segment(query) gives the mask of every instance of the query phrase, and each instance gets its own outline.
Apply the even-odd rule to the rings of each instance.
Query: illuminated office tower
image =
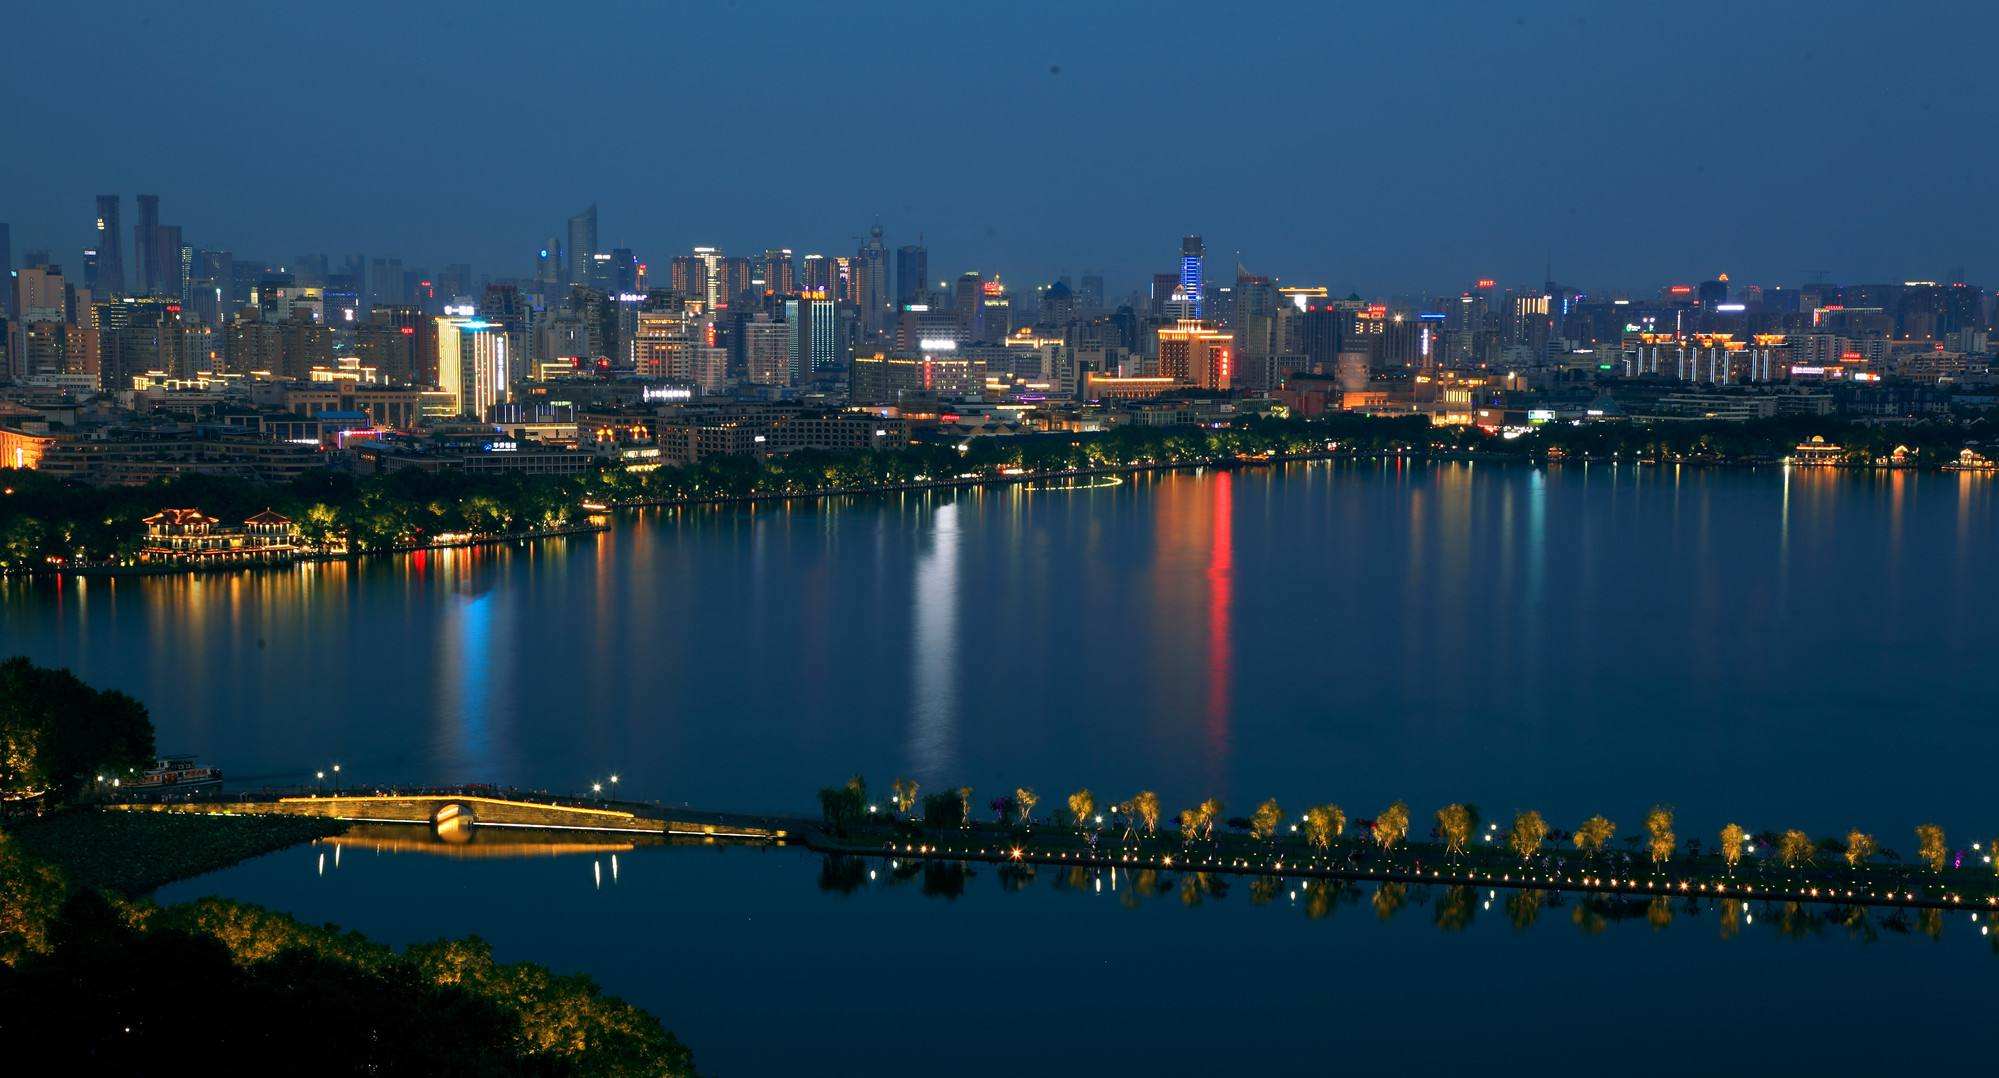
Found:
[[[801,276],[802,291],[821,292],[831,294],[835,291],[830,262],[822,255],[814,253],[803,256],[803,268]]]
[[[455,317],[436,319],[438,387],[451,396],[455,414],[483,420],[494,405],[506,402],[510,397],[511,371],[507,340],[501,326],[483,320]]]
[[[722,265],[725,257],[717,247],[696,247],[693,252],[700,269],[700,277],[692,294],[704,300],[706,311],[716,311],[724,301]]]
[[[97,270],[93,287],[96,295],[106,298],[124,294],[124,268],[120,216],[121,198],[118,194],[98,195],[96,199],[97,208],[95,245]]]
[[[555,297],[564,282],[563,277],[565,265],[559,236],[547,236],[537,254],[535,276],[536,285],[544,297]]]
[[[780,297],[798,292],[798,279],[791,249],[783,248],[775,248],[764,251],[762,272],[765,290]]]
[[[1200,388],[1225,390],[1232,387],[1234,344],[1232,334],[1196,320],[1182,320],[1173,326],[1158,330],[1158,374]]]
[[[567,273],[566,284],[588,284],[591,268],[591,256],[597,252],[598,236],[598,216],[596,203],[592,203],[582,212],[569,218],[567,222]]]
[[[920,244],[902,246],[897,249],[895,274],[896,304],[898,308],[911,304],[923,302],[927,292],[928,269],[926,248]]]
[[[733,307],[742,296],[755,290],[754,282],[756,278],[755,263],[751,258],[737,256],[724,259],[721,264],[720,295],[722,307]]]
[[[786,321],[790,328],[788,356],[792,384],[800,384],[818,374],[840,370],[844,366],[838,301],[822,291],[808,291],[785,301]]]
[[[688,320],[681,309],[639,310],[632,345],[634,370],[642,378],[687,378],[691,368],[689,352],[694,344],[690,338]]]
[[[1183,237],[1177,285],[1179,294],[1178,302],[1184,305],[1184,311],[1179,317],[1198,319],[1204,316],[1205,287],[1204,282],[1204,242],[1198,234]]]
[[[981,335],[978,339],[995,344],[1004,340],[1012,330],[1011,299],[1007,296],[1003,282],[996,275],[994,279],[982,284],[978,324]]]
[[[771,320],[767,314],[758,314],[755,319],[741,325],[742,345],[746,375],[751,384],[783,386],[792,384],[790,354],[789,325]]]

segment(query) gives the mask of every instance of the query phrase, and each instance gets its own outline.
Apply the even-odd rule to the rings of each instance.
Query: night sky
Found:
[[[1729,271],[1736,281],[1944,278],[1999,282],[1994,85],[1987,75],[1999,6],[1968,3],[1498,4],[931,4],[918,9],[795,3],[172,4],[106,2],[10,6],[0,73],[0,221],[12,222],[14,254],[45,245],[70,263],[90,240],[94,193],[133,193],[154,191],[191,244],[286,261],[302,253],[398,255],[414,267],[469,260],[479,275],[528,275],[539,240],[592,200],[600,204],[602,246],[628,245],[652,261],[703,243],[746,254],[773,246],[843,253],[878,215],[891,246],[926,236],[934,278],[976,268],[1023,283],[1096,267],[1118,295],[1170,264],[1182,232],[1205,234],[1216,276],[1240,253],[1249,270],[1373,293],[1458,288],[1474,275],[1537,283],[1550,255],[1558,278],[1590,288],[1642,288]]]

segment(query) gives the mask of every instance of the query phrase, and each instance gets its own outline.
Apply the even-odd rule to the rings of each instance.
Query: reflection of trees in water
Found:
[[[1027,890],[1036,878],[1036,869],[1031,865],[1009,863],[1001,865],[998,872],[999,881],[1003,890],[1010,893],[1015,893]]]
[[[1749,927],[1766,925],[1783,939],[1804,940],[1833,936],[1872,944],[1886,934],[1942,940],[1946,918],[1944,909],[1873,908],[1864,905],[1765,900],[1759,902],[1674,895],[1582,894],[1530,889],[1499,891],[1463,884],[1441,885],[1382,881],[1371,886],[1352,880],[1255,875],[1245,881],[1252,907],[1271,907],[1287,895],[1309,921],[1329,918],[1340,905],[1355,905],[1365,899],[1379,921],[1389,921],[1407,907],[1433,907],[1430,921],[1440,932],[1459,933],[1474,927],[1479,911],[1499,903],[1516,933],[1532,929],[1545,911],[1566,910],[1570,924],[1585,935],[1602,935],[1612,924],[1642,921],[1655,931],[1667,929],[1677,919],[1715,916],[1719,938],[1732,940]],[[1182,907],[1200,907],[1226,898],[1235,878],[1225,873],[1147,868],[1114,870],[1077,865],[1053,867],[1006,862],[995,872],[1002,893],[1024,893],[1045,877],[1054,891],[1086,895],[1114,891],[1120,906],[1134,910],[1150,901],[1175,896]],[[817,883],[821,892],[848,895],[876,881],[891,887],[920,878],[922,895],[953,900],[963,895],[976,872],[969,862],[881,860],[852,855],[823,854]],[[1981,914],[1972,920],[1997,954],[1999,940]]]
[[[1476,917],[1477,901],[1475,890],[1471,886],[1458,885],[1445,888],[1436,905],[1434,919],[1438,928],[1446,932],[1460,932],[1470,927]]]
[[[867,868],[862,858],[847,855],[829,854],[822,858],[817,886],[823,892],[849,895],[861,888],[867,883]]]
[[[922,894],[927,897],[940,897],[953,901],[964,894],[967,880],[976,874],[965,864],[960,862],[929,862],[924,867],[922,883]]]
[[[1511,924],[1515,931],[1523,932],[1532,927],[1539,916],[1547,894],[1538,890],[1522,890],[1510,892],[1505,900],[1505,907]]]
[[[1391,919],[1407,903],[1408,891],[1406,884],[1392,882],[1383,882],[1377,886],[1371,900],[1371,904],[1378,919],[1384,921]]]

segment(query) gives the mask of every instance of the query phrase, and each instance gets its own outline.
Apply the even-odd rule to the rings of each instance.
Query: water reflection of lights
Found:
[[[1043,492],[1069,492],[1102,489],[1123,485],[1123,478],[1116,476],[1098,476],[1084,481],[1052,484],[1028,484],[1021,487],[1023,491],[1032,493]]]

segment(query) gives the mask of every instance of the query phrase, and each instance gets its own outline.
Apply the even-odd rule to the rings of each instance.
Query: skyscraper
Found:
[[[598,226],[597,205],[593,202],[586,210],[567,219],[567,284],[588,284],[591,266],[591,256],[597,251],[598,239]]]
[[[1204,260],[1205,250],[1202,237],[1198,235],[1183,236],[1178,284],[1185,310],[1181,317],[1203,318],[1204,298]]]
[[[13,315],[13,270],[10,225],[0,222],[0,313]]]
[[[152,194],[137,195],[138,217],[133,230],[133,246],[138,270],[132,291],[141,295],[157,295],[161,269],[159,262],[158,230],[159,226],[159,197]]]
[[[764,251],[762,270],[765,290],[780,297],[798,292],[796,271],[791,249],[774,248]]]
[[[121,295],[124,291],[124,266],[120,218],[121,198],[118,194],[97,195],[96,238],[95,244],[97,272],[94,286],[98,295],[104,297]]]
[[[928,287],[927,249],[919,244],[902,246],[897,249],[895,273],[896,301],[898,307],[922,302]]]
[[[821,290],[805,293],[785,301],[785,317],[790,330],[788,353],[791,385],[801,384],[817,374],[838,370],[845,365],[839,323],[838,302]]]
[[[887,332],[895,306],[889,290],[889,259],[881,225],[877,223],[871,227],[867,239],[858,252],[854,269],[862,332],[871,339]]]

